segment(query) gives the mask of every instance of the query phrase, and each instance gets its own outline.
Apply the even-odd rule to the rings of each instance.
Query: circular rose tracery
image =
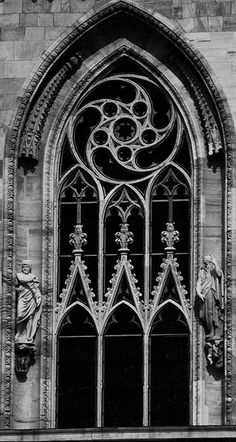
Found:
[[[112,182],[121,181],[133,181],[148,176],[165,162],[169,162],[174,156],[181,143],[183,129],[181,121],[175,110],[171,101],[154,82],[144,77],[136,75],[116,75],[100,82],[91,92],[91,97],[97,97],[89,102],[89,93],[86,97],[86,104],[81,107],[75,120],[75,124],[71,127],[74,146],[74,152],[85,165],[94,171],[101,178]],[[88,118],[90,114],[96,116],[96,120]]]

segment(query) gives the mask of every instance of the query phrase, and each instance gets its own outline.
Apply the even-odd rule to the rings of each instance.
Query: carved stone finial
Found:
[[[73,246],[74,248],[73,253],[79,255],[80,255],[84,252],[83,251],[82,247],[87,244],[87,234],[83,232],[83,225],[81,224],[76,224],[74,227],[74,233],[71,233],[69,236],[69,244]]]
[[[115,242],[118,244],[120,244],[120,248],[119,251],[122,252],[126,252],[126,254],[129,250],[129,249],[128,245],[132,243],[133,243],[133,239],[134,235],[133,233],[129,231],[128,226],[129,228],[129,224],[127,223],[121,223],[120,226],[120,232],[116,232],[115,235]]]
[[[167,223],[166,224],[166,230],[161,232],[161,241],[166,243],[167,245],[165,248],[167,254],[173,254],[173,253],[175,250],[174,243],[179,241],[179,233],[174,227],[174,222],[169,222]]]

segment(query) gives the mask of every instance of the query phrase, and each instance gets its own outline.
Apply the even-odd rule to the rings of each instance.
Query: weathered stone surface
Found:
[[[44,29],[41,27],[26,27],[25,30],[25,39],[28,40],[44,40]]]
[[[4,27],[9,26],[15,26],[19,25],[19,14],[13,14],[7,13],[9,14],[0,14],[0,26]]]
[[[30,40],[26,41],[22,41],[14,42],[14,59],[17,60],[28,60],[38,58],[46,47],[47,46],[47,42],[43,41],[37,41]]]
[[[62,27],[63,26],[71,26],[80,16],[81,18],[81,14],[69,13],[55,13],[54,16],[54,25]]]

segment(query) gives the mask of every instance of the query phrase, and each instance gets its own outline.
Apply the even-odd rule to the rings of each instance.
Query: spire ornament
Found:
[[[84,252],[83,251],[82,247],[87,244],[87,234],[83,232],[83,225],[79,223],[74,226],[74,232],[69,235],[69,244],[73,246],[74,246],[73,254],[81,256],[80,255]]]
[[[125,253],[126,253],[129,251],[129,247],[128,246],[133,243],[133,239],[134,235],[133,233],[129,231],[129,224],[127,223],[121,223],[120,226],[120,232],[116,232],[115,235],[115,242],[118,244],[120,244],[120,248],[119,251],[124,254]]]
[[[161,232],[161,241],[166,243],[167,245],[165,248],[166,254],[167,252],[167,257],[172,257],[173,259],[173,254],[175,250],[174,243],[179,241],[179,231],[175,230],[174,226],[174,222],[169,222],[167,223],[166,224],[166,230]]]

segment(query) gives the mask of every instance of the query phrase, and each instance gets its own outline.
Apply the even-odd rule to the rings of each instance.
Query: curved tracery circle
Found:
[[[91,92],[91,101],[89,101],[89,93],[86,97],[86,104],[82,105],[71,127],[74,151],[84,163],[98,175],[100,179],[105,179],[114,182],[118,180],[127,181],[133,181],[148,176],[164,163],[171,160],[174,156],[180,144],[183,130],[181,121],[175,110],[171,101],[154,82],[144,77],[136,75],[116,75],[100,82]]]
[[[135,135],[137,131],[135,122],[130,118],[120,118],[115,124],[113,128],[113,131],[116,138],[121,141],[124,142],[130,141]]]

